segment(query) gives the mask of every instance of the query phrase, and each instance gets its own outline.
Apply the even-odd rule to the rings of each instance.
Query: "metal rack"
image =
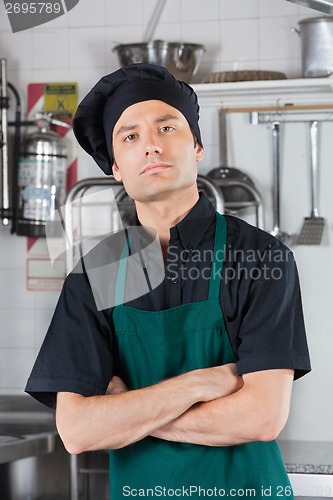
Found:
[[[333,122],[333,105],[325,104],[327,105],[290,105],[276,106],[253,110],[249,109],[249,120],[252,125],[258,125],[263,124],[272,129],[273,137],[273,216],[274,220],[272,233],[283,242],[303,244],[320,244],[321,240],[323,225],[323,219],[319,218],[318,207],[318,176],[317,153],[317,143],[315,147],[316,151],[311,151],[311,199],[312,209],[312,221],[315,221],[310,232],[308,223],[308,233],[307,238],[301,238],[284,232],[280,230],[280,174],[279,131],[282,125],[297,123],[302,123],[310,125],[310,130],[313,124],[316,124],[316,131],[318,123]]]
[[[82,257],[85,252],[83,245],[88,246],[90,241],[92,246],[96,244],[108,234],[113,233],[120,230],[134,215],[134,203],[128,196],[122,185],[111,176],[107,178],[87,178],[80,181],[75,184],[68,193],[64,209],[64,221],[66,236],[70,249],[66,253],[66,272],[69,273],[73,268],[77,261]],[[205,192],[212,202],[218,212],[224,213],[224,200],[222,192],[217,184],[211,179],[199,173],[197,182],[199,188]],[[100,212],[101,209],[106,210],[106,217],[108,224],[103,230],[91,231],[85,232],[84,210],[92,210],[96,209]],[[96,197],[89,196],[97,188],[111,188],[109,192],[104,192],[108,196],[108,200],[101,201],[101,189]]]

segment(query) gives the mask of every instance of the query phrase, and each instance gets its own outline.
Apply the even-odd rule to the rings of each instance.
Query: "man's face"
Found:
[[[130,197],[137,201],[141,202],[167,199],[170,194],[178,191],[185,194],[187,189],[192,189],[196,186],[197,170],[197,163],[203,158],[203,149],[198,143],[194,144],[194,139],[188,123],[183,114],[175,108],[161,101],[151,100],[137,103],[129,107],[122,113],[113,130],[113,148],[115,160],[113,171],[115,179],[123,182],[125,188]]]

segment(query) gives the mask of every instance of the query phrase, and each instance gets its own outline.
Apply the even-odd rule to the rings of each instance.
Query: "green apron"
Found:
[[[110,490],[111,500],[118,500],[127,496],[193,498],[231,496],[235,498],[254,497],[272,497],[293,498],[289,480],[276,442],[253,442],[234,446],[214,447],[166,441],[151,437],[147,438],[118,450],[110,450]],[[183,305],[160,311],[145,311],[121,305],[115,307],[113,316],[115,332],[115,355],[119,369],[117,373],[131,389],[144,387],[191,370],[220,365],[236,361],[225,327],[219,299],[220,281],[223,259],[216,259],[216,251],[219,250],[219,258],[226,244],[226,219],[217,212],[213,262],[207,300]]]

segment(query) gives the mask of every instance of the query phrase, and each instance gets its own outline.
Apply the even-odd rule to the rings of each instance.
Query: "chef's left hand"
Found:
[[[106,391],[106,395],[114,395],[122,393],[129,391],[129,389],[126,385],[121,378],[116,375],[112,377],[111,381],[110,381]]]

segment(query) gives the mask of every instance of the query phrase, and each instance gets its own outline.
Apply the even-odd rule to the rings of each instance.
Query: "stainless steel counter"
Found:
[[[30,396],[0,396],[0,486],[1,498],[8,500],[36,500],[42,498],[46,500],[57,498],[57,500],[66,500],[70,497],[69,462],[69,456],[63,446],[56,430],[54,413],[35,401]]]
[[[294,473],[333,474],[333,442],[303,441],[298,441],[280,440],[279,444],[284,461],[288,472]]]
[[[18,396],[0,396],[0,464],[28,457],[52,452],[55,448],[55,442],[57,435],[53,413],[40,405],[31,398]]]
[[[333,497],[333,442],[303,441],[294,441],[280,440],[279,444],[284,461],[293,489],[295,497],[301,497],[304,499],[309,499],[327,497]]]

